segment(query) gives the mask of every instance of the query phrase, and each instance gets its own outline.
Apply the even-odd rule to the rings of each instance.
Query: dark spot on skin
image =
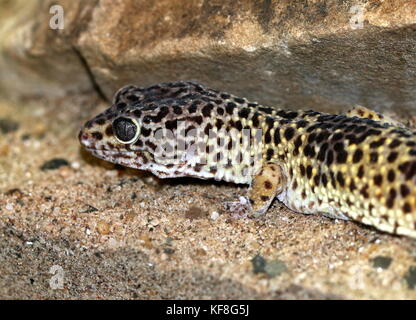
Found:
[[[105,134],[108,136],[112,136],[113,134],[113,132],[112,125],[109,125],[105,130]]]
[[[299,168],[300,168],[300,174],[303,176],[305,176],[306,170],[303,164],[301,164]]]
[[[151,129],[143,128],[141,128],[141,132],[140,132],[142,136],[147,137],[151,134]]]
[[[242,129],[242,124],[240,120],[239,120],[235,122],[233,126],[239,131],[243,130]]]
[[[182,113],[182,108],[176,105],[174,105],[173,108],[173,112],[178,115],[181,115]]]
[[[387,177],[389,181],[389,182],[393,182],[395,179],[395,173],[393,169],[390,169],[388,172]]]
[[[296,121],[296,125],[298,129],[301,128],[302,128],[306,127],[309,123],[309,122],[305,120],[301,120],[297,122]]]
[[[335,133],[332,138],[332,141],[337,141],[342,139],[344,135],[342,134],[344,133],[339,132],[337,133]]]
[[[209,103],[210,104],[205,105],[202,109],[202,114],[206,117],[210,117],[211,113],[211,111],[212,111],[214,107],[213,105]]]
[[[293,111],[289,111],[281,110],[276,113],[276,114],[281,117],[286,119],[291,120],[297,117],[298,115],[298,113]]]
[[[402,142],[396,139],[394,139],[389,145],[390,148],[392,149],[398,147],[401,143]]]
[[[336,159],[338,163],[345,163],[347,159],[348,154],[347,153],[345,150],[341,150],[341,151],[337,153],[337,159]]]
[[[272,189],[272,183],[268,180],[264,182],[264,187],[267,189]]]
[[[266,117],[265,123],[266,121],[267,126],[269,129],[273,128],[275,120],[273,119],[275,118],[270,117]]]
[[[367,128],[367,127],[363,125],[364,126],[358,126],[354,131],[354,133],[359,134],[359,133],[363,133]]]
[[[340,172],[338,172],[336,177],[338,182],[341,187],[344,187],[345,185],[345,181],[342,173]]]
[[[205,134],[209,136],[210,129],[211,131],[213,127],[211,123],[208,123],[205,128],[204,131]]]
[[[137,116],[135,117],[140,118],[142,114],[143,113],[139,110],[134,110],[133,112],[134,116]]]
[[[407,180],[411,179],[416,173],[416,161],[410,162],[412,161],[406,161],[398,166],[398,168],[405,176]]]
[[[299,153],[299,148],[302,144],[302,141],[301,136],[298,136],[295,141],[294,144],[294,149],[293,153],[296,157]]]
[[[91,120],[90,120],[85,123],[85,127],[90,129],[93,125],[93,121]],[[3,130],[2,131],[3,133]]]
[[[288,141],[292,139],[295,133],[295,129],[292,127],[290,127],[285,130],[284,135],[286,139],[287,141],[288,139]]]
[[[329,167],[333,162],[334,158],[333,152],[332,150],[328,150],[327,155],[326,162]]]
[[[189,133],[190,131],[191,133],[190,137],[191,136],[195,136],[194,132],[192,130],[196,129],[195,126],[192,125],[188,126],[185,130],[185,135],[186,137]]]
[[[272,141],[271,140],[270,130],[267,130],[265,136],[265,143],[268,144]]]
[[[198,125],[202,124],[203,120],[202,116],[197,116],[190,118],[191,121],[195,121]]]
[[[354,180],[351,180],[349,187],[349,188],[351,192],[355,190],[356,188],[356,186]]]
[[[280,144],[281,141],[279,129],[277,127],[274,132],[274,144],[276,145]]]
[[[139,147],[142,147],[143,145],[143,144],[142,140],[139,139],[133,144]]]
[[[362,178],[364,175],[364,166],[362,165],[360,165],[359,169],[357,174],[358,178]]]
[[[312,176],[312,166],[308,165],[306,169],[306,173],[309,180]]]
[[[134,95],[130,95],[126,97],[127,99],[133,102],[134,102],[138,101],[138,97]]]
[[[387,138],[382,138],[377,141],[373,141],[375,142],[370,143],[370,148],[377,148],[383,145],[386,139]]]
[[[329,138],[330,134],[329,132],[325,130],[325,131],[320,132],[316,137],[316,142],[318,143],[322,143],[322,142],[327,140]]]
[[[307,145],[304,150],[305,157],[306,156],[311,157],[311,158],[315,157],[316,154],[314,146],[308,145]]]
[[[274,154],[274,150],[270,148],[270,149],[267,150],[267,157],[266,155],[267,160],[271,160]]]
[[[232,102],[228,102],[226,106],[226,112],[231,115],[232,115],[235,108],[236,108],[236,104]]]
[[[316,134],[315,133],[311,133],[308,137],[308,143],[310,144],[314,142],[316,137]]]
[[[306,197],[306,193],[304,189],[301,194],[302,199],[305,199]]]
[[[258,110],[267,114],[271,114],[273,111],[273,109],[269,107],[259,107]]]
[[[353,163],[358,163],[363,157],[363,151],[360,149],[356,149],[353,156]]]
[[[403,212],[406,213],[411,213],[412,209],[411,211],[411,206],[408,202],[404,202],[406,203],[403,205]]]
[[[408,186],[404,184],[401,184],[400,188],[400,192],[403,198],[404,197],[405,197],[410,194],[410,190]]]
[[[314,184],[315,186],[319,186],[320,182],[320,174],[316,174],[318,175],[315,175],[313,181],[314,179]]]
[[[259,125],[259,121],[260,113],[256,112],[255,111],[254,115],[253,115],[251,120],[252,120],[253,127],[258,127]]]
[[[117,110],[121,110],[120,111],[126,108],[127,104],[123,102],[121,102],[116,105]]]
[[[264,202],[268,201],[270,198],[271,197],[265,196],[261,196],[260,199]]]
[[[370,162],[375,163],[377,163],[378,159],[378,153],[376,152],[371,152],[370,155]]]
[[[328,182],[327,176],[324,172],[321,176],[321,180],[324,187],[326,187]]]
[[[217,108],[217,112],[219,115],[223,115],[225,111],[224,110],[223,108],[219,107]]]
[[[97,140],[101,140],[103,137],[102,133],[98,132],[93,132],[92,131],[91,136]]]
[[[157,147],[154,143],[150,141],[146,141],[145,144],[154,151],[155,151]]]
[[[197,109],[198,104],[194,102],[191,106],[188,107],[188,112],[191,113],[195,113]]]
[[[366,184],[360,191],[361,195],[365,198],[367,198],[365,199],[369,198],[369,195],[367,190],[368,188],[368,184]]]
[[[236,97],[234,97],[234,101],[240,104],[242,104],[246,101],[244,99]]]
[[[387,161],[391,163],[393,162],[397,159],[398,155],[398,153],[396,152],[391,152],[387,158]]]
[[[171,121],[166,121],[165,125],[166,129],[171,130],[176,130],[177,128],[177,121],[175,120],[169,120]]]
[[[298,186],[297,180],[294,180],[292,187],[292,190],[296,190]]]
[[[246,108],[244,108],[240,110],[238,114],[239,117],[242,118],[247,119],[250,113],[250,109]]]
[[[103,118],[99,118],[95,120],[95,123],[99,125],[103,125],[104,124],[106,120]]]
[[[378,186],[381,186],[383,179],[382,175],[378,174],[379,175],[374,176],[373,181],[374,179],[374,184]]]
[[[209,168],[210,173],[215,174],[217,171],[217,167],[215,166],[213,166]]]
[[[143,119],[143,123],[148,124],[150,124],[152,120],[153,119],[149,116],[145,116]]]
[[[328,143],[324,143],[320,148],[317,156],[317,159],[323,162],[325,159],[325,157],[327,150],[329,146],[329,144]]]
[[[223,99],[230,99],[231,95],[230,97],[230,94],[225,93],[221,93],[220,97]]]
[[[220,130],[224,123],[221,119],[217,119],[216,122],[215,126],[216,126],[218,130]]]

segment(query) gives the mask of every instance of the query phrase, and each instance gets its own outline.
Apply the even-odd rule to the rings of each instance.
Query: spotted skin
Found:
[[[89,152],[102,159],[129,167],[150,171],[161,178],[189,176],[205,179],[213,179],[251,185],[245,201],[236,202],[229,207],[249,214],[258,215],[265,213],[275,197],[293,211],[308,214],[320,214],[334,218],[351,219],[391,233],[416,237],[416,134],[393,120],[359,106],[344,114],[336,115],[312,111],[294,111],[262,106],[230,94],[207,88],[195,82],[175,82],[160,84],[145,88],[130,86],[122,88],[115,94],[112,106],[85,124],[79,135],[80,142]]]

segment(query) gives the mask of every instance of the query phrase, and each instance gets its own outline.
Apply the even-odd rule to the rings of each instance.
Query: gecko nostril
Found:
[[[82,145],[86,145],[86,143],[88,140],[88,134],[84,132],[81,130],[78,135],[78,138],[80,142]]]

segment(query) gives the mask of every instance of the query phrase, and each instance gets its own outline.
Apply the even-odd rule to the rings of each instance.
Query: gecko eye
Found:
[[[116,137],[118,141],[124,144],[128,144],[132,143],[138,138],[139,132],[139,126],[136,120],[135,119],[120,117],[113,121],[113,129]]]

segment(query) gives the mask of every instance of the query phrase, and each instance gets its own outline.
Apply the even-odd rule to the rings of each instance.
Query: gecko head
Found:
[[[84,124],[79,134],[79,141],[84,148],[94,155],[107,161],[138,169],[147,169],[161,176],[164,174],[156,171],[166,172],[176,169],[180,164],[174,167],[171,160],[177,150],[178,142],[181,136],[185,134],[186,129],[198,127],[202,121],[199,108],[189,109],[200,95],[195,92],[196,83],[178,82],[158,85],[146,88],[140,88],[133,86],[127,86],[121,89],[115,94],[112,105],[106,110]],[[183,128],[179,128],[181,121],[184,122]]]

